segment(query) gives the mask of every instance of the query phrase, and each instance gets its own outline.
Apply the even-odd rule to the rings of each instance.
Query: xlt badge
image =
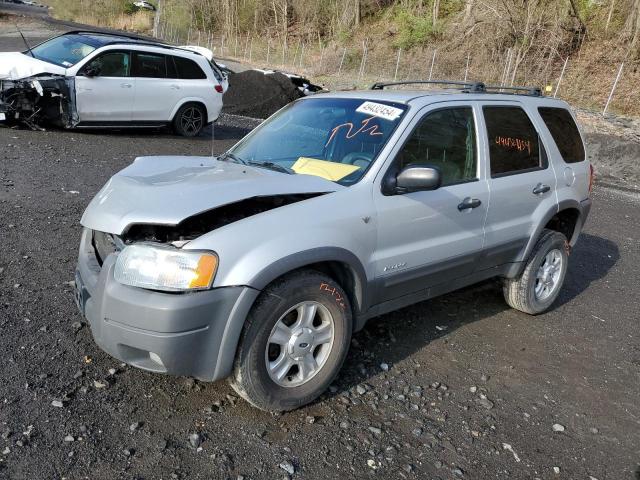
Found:
[[[405,267],[408,264],[405,262],[401,262],[403,263],[398,263],[393,265],[387,266],[384,267],[383,271],[386,272],[400,269]]]

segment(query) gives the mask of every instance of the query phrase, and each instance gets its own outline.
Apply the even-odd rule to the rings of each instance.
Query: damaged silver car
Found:
[[[196,137],[205,126],[218,118],[222,107],[222,97],[228,86],[226,77],[215,64],[196,52],[166,45],[136,37],[96,32],[76,31],[58,36],[23,52],[0,53],[0,120],[12,124],[22,124],[36,130],[48,125],[65,128],[154,127],[170,125],[179,135]]]
[[[110,179],[90,203],[81,220],[83,229],[76,275],[76,299],[98,345],[119,360],[149,371],[192,376],[205,381],[229,378],[234,389],[254,406],[269,410],[289,410],[313,401],[330,385],[345,360],[352,336],[368,319],[495,276],[503,279],[506,303],[524,312],[537,315],[552,307],[567,273],[568,256],[579,235],[590,207],[591,172],[579,130],[566,104],[532,90],[520,95],[489,94],[483,84],[448,83],[458,89],[434,92],[377,90],[323,94],[298,99],[268,119],[220,157],[142,157]]]

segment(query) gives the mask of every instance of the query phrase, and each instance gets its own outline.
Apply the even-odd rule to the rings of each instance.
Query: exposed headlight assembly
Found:
[[[187,291],[209,289],[212,283],[218,266],[218,256],[212,252],[201,252],[158,247],[151,245],[142,244],[126,246],[117,257],[114,274],[116,280],[123,284],[142,288],[165,291]]]

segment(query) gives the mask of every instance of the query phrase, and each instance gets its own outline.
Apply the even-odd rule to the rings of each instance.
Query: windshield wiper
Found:
[[[248,161],[247,163],[252,166],[268,168],[269,169],[283,173],[294,174],[295,172],[291,169],[277,163],[271,162],[266,162]]]
[[[226,152],[217,159],[221,161],[227,161],[225,160],[229,159],[237,163],[244,165],[248,165],[247,161],[241,158],[230,152]]]
[[[230,152],[226,152],[217,159],[224,162],[229,159],[237,163],[244,165],[267,168],[276,171],[283,173],[292,174],[296,173],[293,170],[286,167],[277,163],[271,162],[261,162],[250,160],[248,161],[241,158]]]

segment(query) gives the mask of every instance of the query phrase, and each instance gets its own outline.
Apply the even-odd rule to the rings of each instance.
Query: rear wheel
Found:
[[[505,279],[503,289],[506,302],[513,308],[529,314],[539,314],[544,312],[553,304],[559,293],[565,278],[568,265],[567,240],[563,234],[550,230],[544,230],[533,250],[520,277],[513,279]]]
[[[336,376],[346,357],[352,332],[352,319],[349,301],[341,287],[329,277],[314,271],[304,271],[284,278],[269,286],[259,298],[250,313],[244,328],[230,384],[239,394],[253,405],[263,410],[282,411],[294,409],[311,402],[323,393]]]
[[[202,130],[206,123],[206,111],[202,105],[195,103],[189,103],[182,106],[175,115],[173,122],[173,126],[176,133],[182,136],[189,137],[196,137]]]

